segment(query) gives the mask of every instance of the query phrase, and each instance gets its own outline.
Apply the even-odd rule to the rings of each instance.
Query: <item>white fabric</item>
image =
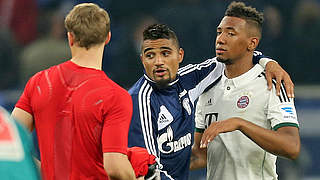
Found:
[[[284,91],[281,94],[280,98],[276,95],[274,87],[271,91],[267,90],[267,83],[263,73],[263,68],[259,65],[255,65],[252,69],[238,77],[232,79],[228,79],[223,75],[220,82],[208,91],[199,97],[196,110],[196,128],[205,129],[212,121],[221,121],[231,117],[240,117],[267,129],[271,129],[283,125],[289,125],[283,123],[290,123],[298,126],[297,118],[294,106],[293,99],[288,99]],[[207,157],[207,179],[214,180],[277,180],[276,167],[276,156],[272,155],[261,148],[246,136],[239,131],[219,134],[208,146]]]

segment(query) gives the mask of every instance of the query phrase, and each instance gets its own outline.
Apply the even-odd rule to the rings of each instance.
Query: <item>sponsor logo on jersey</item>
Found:
[[[247,96],[242,96],[238,99],[237,103],[237,107],[240,108],[246,108],[248,106],[249,102],[249,97]]]
[[[188,115],[191,115],[191,109],[190,105],[189,100],[188,98],[184,98],[183,101],[183,106],[188,113]]]
[[[174,141],[173,142],[174,137],[174,133],[170,125],[167,128],[167,132],[160,135],[158,139],[158,145],[160,152],[165,153],[163,154],[168,154],[170,153],[179,151],[191,145],[191,133],[187,133],[187,134],[179,138],[178,140]]]
[[[173,116],[171,114],[163,104],[160,108],[160,111],[158,117],[158,130],[160,130],[164,128],[170,124],[173,120]]]
[[[287,113],[291,115],[294,115],[293,110],[293,108],[291,107],[284,107],[280,109],[284,110],[286,113]]]
[[[284,119],[287,121],[294,120],[298,119],[297,118],[296,115],[296,111],[293,105],[291,104],[283,104],[285,105],[280,105],[280,107],[279,107]]]

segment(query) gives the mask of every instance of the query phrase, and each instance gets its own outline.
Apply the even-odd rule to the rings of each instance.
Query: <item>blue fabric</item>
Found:
[[[164,89],[159,89],[146,75],[140,78],[136,83],[129,91],[132,97],[133,103],[133,115],[129,132],[129,147],[138,146],[146,148],[160,160],[160,164],[159,169],[162,171],[161,176],[161,180],[169,179],[184,180],[188,179],[188,175],[191,151],[191,147],[193,143],[194,121],[194,105],[189,95],[190,91],[200,85],[202,80],[208,76],[216,67],[216,61],[212,61],[199,69],[195,68],[188,73],[178,77],[170,86]],[[170,114],[163,113],[163,106]],[[170,115],[172,116],[173,120],[170,121]],[[161,128],[161,124],[165,124],[165,126]],[[196,92],[196,94],[201,94],[201,92]]]

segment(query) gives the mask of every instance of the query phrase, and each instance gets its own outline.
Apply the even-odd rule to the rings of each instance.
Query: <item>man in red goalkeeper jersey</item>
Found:
[[[35,126],[38,136],[41,159],[41,169],[43,178],[47,180],[80,179],[135,179],[135,175],[127,156],[127,142],[128,132],[132,111],[132,102],[130,96],[125,90],[109,79],[101,69],[104,46],[109,42],[111,36],[110,29],[110,20],[107,12],[96,5],[91,3],[84,3],[74,7],[66,17],[65,22],[72,59],[66,62],[42,71],[34,75],[28,82],[23,93],[12,112],[12,116],[19,120],[31,131]]]

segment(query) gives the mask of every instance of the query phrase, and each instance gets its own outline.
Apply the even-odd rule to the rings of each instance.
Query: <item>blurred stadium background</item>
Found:
[[[165,23],[171,26],[175,31],[185,52],[185,58],[182,65],[200,62],[214,55],[214,44],[216,28],[222,17],[227,6],[231,1],[227,0],[163,0],[159,1],[147,0],[132,1],[128,0],[95,0],[91,1],[71,0],[0,0],[0,96],[0,104],[10,111],[19,97],[28,78],[36,72],[69,59],[70,55],[67,43],[63,22],[64,17],[74,4],[82,2],[93,2],[98,4],[110,13],[112,38],[110,45],[105,48],[103,67],[109,77],[127,89],[143,74],[143,69],[139,59],[139,53],[141,33],[145,26],[156,22]],[[290,74],[295,83],[296,106],[301,127],[300,128],[302,143],[301,155],[295,162],[283,159],[278,160],[278,173],[281,180],[320,180],[320,77],[319,73],[320,61],[318,53],[320,52],[319,38],[320,30],[320,0],[249,0],[243,1],[264,12],[265,20],[262,39],[258,49],[266,55],[276,59]],[[205,179],[205,170],[190,172],[190,179],[198,180]]]

